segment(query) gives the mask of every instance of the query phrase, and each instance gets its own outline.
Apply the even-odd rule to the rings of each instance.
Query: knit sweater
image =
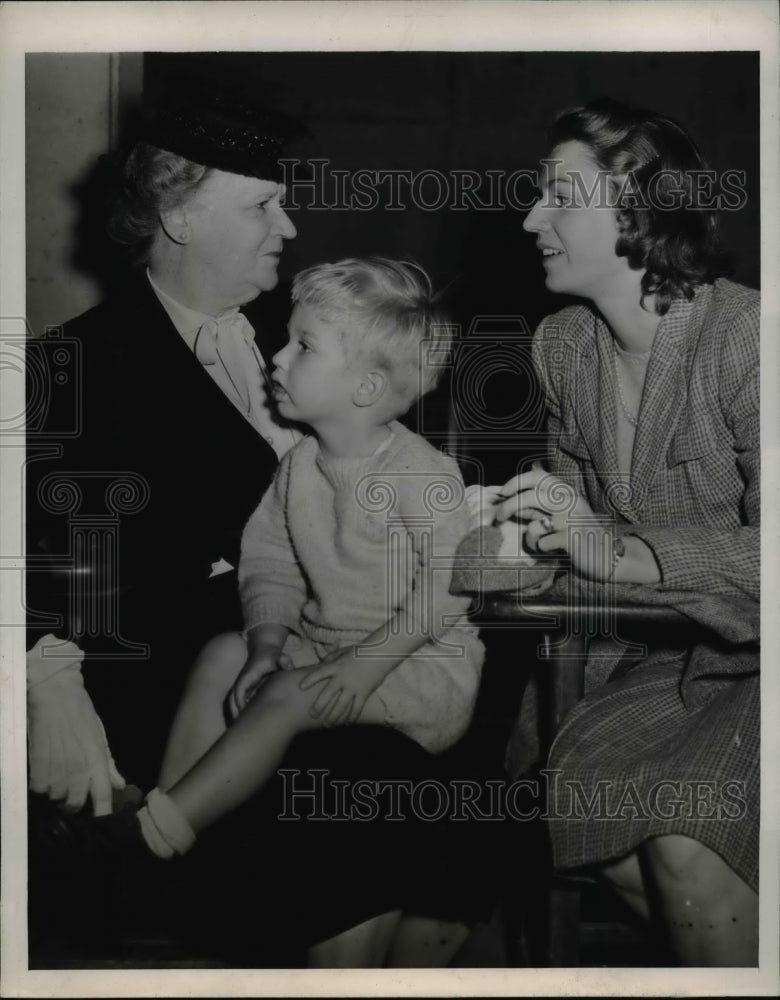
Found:
[[[239,581],[246,630],[265,624],[283,625],[319,646],[322,652],[358,643],[389,621],[396,611],[417,601],[429,640],[411,657],[394,669],[376,690],[387,708],[387,721],[433,751],[444,749],[463,733],[472,715],[484,650],[466,616],[470,599],[449,594],[454,552],[470,525],[461,475],[455,462],[399,423],[391,423],[392,438],[370,457],[355,459],[325,459],[314,436],[306,437],[283,458],[272,484],[244,529]]]

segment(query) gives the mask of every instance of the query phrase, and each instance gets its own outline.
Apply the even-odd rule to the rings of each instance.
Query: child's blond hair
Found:
[[[292,281],[292,299],[294,303],[314,308],[330,320],[343,320],[342,337],[346,350],[354,349],[356,353],[385,374],[399,402],[398,414],[405,411],[421,396],[435,387],[443,371],[452,344],[453,326],[436,305],[429,276],[418,264],[376,257],[315,265],[298,273]]]

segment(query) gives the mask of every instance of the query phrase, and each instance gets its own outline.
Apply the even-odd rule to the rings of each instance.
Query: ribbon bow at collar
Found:
[[[247,346],[251,346],[254,340],[254,331],[242,313],[237,312],[229,316],[218,320],[210,318],[201,325],[195,338],[194,351],[199,362],[203,365],[208,366],[216,364],[219,359],[220,338],[224,344],[226,338],[235,338],[238,333]]]

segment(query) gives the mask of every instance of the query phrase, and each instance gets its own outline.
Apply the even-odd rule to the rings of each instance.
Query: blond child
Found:
[[[319,265],[295,277],[288,345],[274,357],[274,397],[282,417],[308,425],[311,432],[283,458],[273,482],[245,528],[238,576],[246,628],[211,640],[198,656],[173,724],[158,783],[136,815],[143,840],[152,853],[165,858],[188,851],[200,832],[253,795],[273,776],[293,738],[304,731],[332,725],[376,724],[394,727],[434,754],[445,750],[464,733],[472,714],[485,652],[466,615],[469,599],[449,594],[454,552],[471,525],[458,465],[396,420],[423,394],[435,386],[449,347],[448,327],[432,304],[430,281],[420,267],[378,258]],[[127,817],[107,817],[98,823],[128,823]]]

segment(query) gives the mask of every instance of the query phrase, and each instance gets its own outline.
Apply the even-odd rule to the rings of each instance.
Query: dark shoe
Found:
[[[29,792],[28,797],[28,838],[31,851],[55,851],[73,842],[74,832],[71,814],[66,813],[58,804],[52,801],[45,795]]]
[[[60,811],[40,810],[50,822],[45,825],[44,834],[37,836],[31,855],[31,870],[35,875],[38,921],[43,933],[52,933],[67,940],[77,954],[122,958],[126,947],[169,928],[167,910],[171,897],[171,877],[178,866],[163,862],[147,848],[132,803],[125,803],[124,807],[108,816],[93,818],[84,811],[69,815]]]
[[[50,862],[68,865],[79,864],[98,864],[104,866],[127,856],[143,856],[151,854],[143,838],[135,809],[128,805],[119,812],[96,818],[83,809],[77,813],[67,813],[53,805],[51,809],[36,807],[36,816],[31,816],[31,842],[34,849],[48,856]]]
[[[120,957],[124,922],[121,901],[121,887],[125,884],[126,850],[117,829],[107,830],[102,822],[91,817],[84,810],[76,814],[69,814],[42,796],[31,796],[29,812],[29,920],[32,962],[36,962],[36,951],[58,940],[67,951],[86,960],[93,957]],[[124,827],[139,826],[133,813],[121,813]]]
[[[45,794],[28,793],[28,830],[31,850],[40,850],[53,856],[60,852],[67,855],[89,853],[87,846],[94,834],[91,830],[91,823],[99,823],[112,817],[95,818],[87,805],[77,812],[68,812],[59,804],[49,799]],[[114,791],[112,796],[113,816],[123,815],[125,819],[117,822],[121,825],[142,806],[144,798],[143,793],[137,786],[129,785],[124,789]],[[105,832],[99,839],[106,839]]]
[[[131,809],[135,811],[141,808],[144,803],[144,795],[141,789],[137,785],[128,784],[122,789],[112,791],[112,811],[116,813]]]

